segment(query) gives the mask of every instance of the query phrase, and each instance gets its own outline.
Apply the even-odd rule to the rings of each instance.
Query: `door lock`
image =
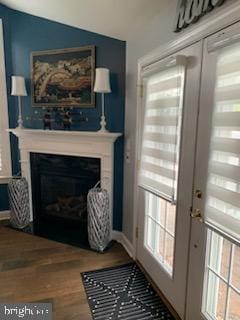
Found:
[[[191,211],[190,216],[195,219],[196,219],[201,222],[203,222],[203,219],[202,214],[200,209],[193,209],[195,210]]]
[[[195,191],[195,195],[196,197],[201,199],[202,197],[202,191],[199,189],[198,189]]]

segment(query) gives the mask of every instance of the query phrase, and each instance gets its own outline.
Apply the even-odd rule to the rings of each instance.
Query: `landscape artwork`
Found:
[[[93,91],[95,66],[95,46],[87,46],[78,48],[55,50],[37,52],[33,52],[31,57],[32,63],[32,104],[36,107],[72,107],[95,107],[95,95]]]

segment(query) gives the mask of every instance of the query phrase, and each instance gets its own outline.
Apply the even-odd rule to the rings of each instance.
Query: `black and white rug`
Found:
[[[162,301],[137,265],[134,263],[123,266],[82,273],[82,277],[92,315],[94,320],[152,320],[172,320],[174,319],[167,308]]]

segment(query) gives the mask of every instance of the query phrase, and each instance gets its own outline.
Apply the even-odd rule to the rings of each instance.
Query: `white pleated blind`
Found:
[[[240,241],[240,44],[236,44],[219,51],[217,59],[216,74],[215,97],[212,125],[212,131],[210,148],[209,169],[207,185],[207,196],[205,212],[205,218],[207,222]]]
[[[0,94],[1,98],[0,103],[0,176],[11,176],[11,165],[10,146],[9,135],[6,130],[8,129],[8,110],[7,97],[6,78],[4,52],[4,45],[2,24],[0,19]]]
[[[141,157],[139,176],[139,185],[143,188],[154,193],[171,202],[176,202],[178,173],[179,152],[183,102],[185,65],[176,65],[172,67],[167,67],[163,70],[153,69],[149,74],[143,75],[143,79],[145,96],[145,110],[143,131]]]
[[[4,176],[9,175],[8,168],[8,162],[9,160],[6,153],[7,153],[8,149],[8,140],[5,138],[7,138],[6,127],[5,123],[2,120],[4,119],[0,119],[0,176]],[[0,116],[1,118],[1,114]]]
[[[2,144],[2,134],[0,129],[0,175],[2,175],[3,169],[3,164],[2,155],[3,157],[2,151],[3,153]]]

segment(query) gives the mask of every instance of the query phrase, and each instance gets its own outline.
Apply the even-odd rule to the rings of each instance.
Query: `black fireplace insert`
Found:
[[[33,225],[34,233],[40,236],[46,237],[50,239],[84,247],[88,247],[87,224],[87,196],[89,189],[93,188],[100,179],[100,158],[95,158],[81,157],[49,154],[31,153],[30,157],[31,163],[32,194],[33,208]]]

